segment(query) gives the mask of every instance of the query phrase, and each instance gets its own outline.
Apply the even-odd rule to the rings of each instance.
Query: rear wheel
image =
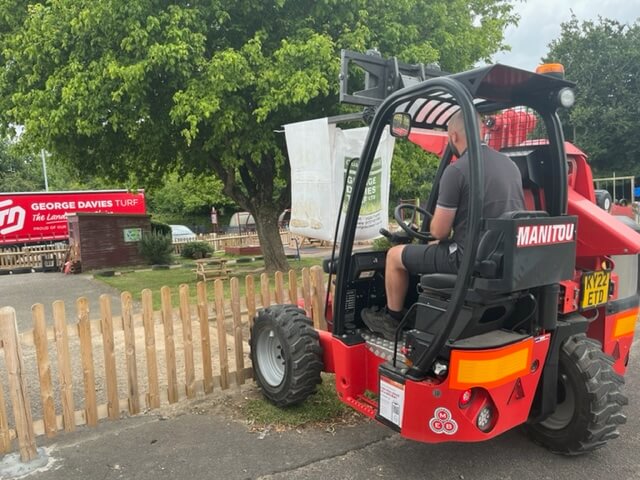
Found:
[[[612,198],[610,194],[607,190],[595,190],[594,192],[595,194],[596,204],[605,211],[610,212],[612,205]]]
[[[275,305],[259,311],[251,331],[251,358],[256,380],[266,398],[277,406],[284,407],[300,403],[316,391],[316,386],[321,382],[322,356],[318,332],[313,328],[312,323],[303,310],[293,305]]]
[[[626,417],[622,412],[622,407],[628,403],[627,398],[620,392],[625,379],[614,371],[612,359],[602,352],[598,343],[582,334],[570,337],[561,348],[560,355],[558,387],[558,402],[556,410],[543,421],[525,427],[532,439],[555,453],[570,455],[576,455],[592,451],[605,445],[607,441],[619,437],[618,425],[626,423]]]

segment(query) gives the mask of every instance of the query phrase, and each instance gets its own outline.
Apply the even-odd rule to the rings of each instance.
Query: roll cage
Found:
[[[367,81],[375,86],[352,95],[344,93],[348,84],[348,70],[343,52],[343,66],[341,99],[364,105],[377,105],[360,160],[345,218],[336,270],[336,285],[346,285],[353,267],[352,262],[353,245],[358,217],[366,183],[379,141],[393,114],[403,111],[411,115],[411,128],[445,130],[452,115],[460,109],[463,113],[470,163],[470,203],[468,211],[468,232],[464,247],[465,252],[457,277],[449,305],[442,321],[443,327],[429,348],[430,356],[434,358],[443,346],[452,330],[470,284],[480,235],[484,223],[481,208],[483,201],[483,167],[479,160],[481,143],[475,110],[482,114],[518,106],[530,108],[536,111],[545,125],[548,135],[549,180],[545,192],[546,209],[551,216],[565,215],[567,207],[567,170],[562,129],[557,114],[559,91],[575,86],[572,82],[501,65],[488,66],[463,73],[448,75],[420,67],[386,61],[374,57],[371,61],[376,68],[367,73]],[[333,334],[341,337],[348,343],[361,341],[346,316],[351,302],[345,288],[336,288],[334,302]],[[447,148],[437,171],[434,186],[426,205],[427,210],[433,212],[438,193],[437,188],[440,176],[453,157],[451,151]],[[362,54],[358,54],[359,66],[363,66]],[[364,101],[356,100],[359,96],[365,97]],[[390,95],[381,99],[390,90]]]

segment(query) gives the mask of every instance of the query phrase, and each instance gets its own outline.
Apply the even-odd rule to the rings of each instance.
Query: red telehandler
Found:
[[[640,235],[636,226],[623,223],[596,206],[592,176],[585,154],[565,140],[557,110],[574,104],[573,84],[554,72],[536,73],[497,64],[451,75],[433,69],[353,52],[343,52],[341,101],[364,105],[371,126],[358,165],[342,228],[339,251],[324,262],[325,271],[335,286],[328,331],[316,331],[303,310],[293,305],[276,305],[258,311],[251,334],[251,354],[256,380],[267,399],[282,407],[299,403],[315,392],[322,371],[334,373],[338,398],[361,413],[399,432],[402,437],[430,443],[484,441],[521,425],[534,441],[557,453],[573,455],[591,451],[619,436],[618,427],[627,421],[622,409],[628,400],[621,391],[638,316]],[[396,243],[430,242],[428,223],[437,198],[437,187],[444,168],[456,159],[446,144],[446,124],[457,110],[463,114],[471,166],[465,251],[458,275],[428,274],[411,278],[405,306],[408,311],[391,342],[368,329],[361,320],[361,309],[386,305],[384,282],[386,251],[353,251],[360,208],[379,140],[387,128],[398,142],[407,139],[424,149],[443,154],[426,207],[402,204],[394,210],[401,232],[381,232]],[[483,168],[480,159],[481,140],[508,155],[521,171],[527,209],[490,219],[481,218]],[[347,93],[355,65],[366,71],[365,91]],[[419,229],[412,225],[418,210],[424,219]],[[475,110],[483,116],[482,139]]]

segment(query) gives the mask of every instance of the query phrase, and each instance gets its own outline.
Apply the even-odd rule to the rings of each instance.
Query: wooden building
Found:
[[[146,215],[93,213],[75,213],[67,216],[69,231],[69,242],[72,262],[79,262],[83,271],[98,269],[110,268],[119,266],[144,264],[145,262],[139,251],[139,243],[143,235],[151,232],[150,217]]]

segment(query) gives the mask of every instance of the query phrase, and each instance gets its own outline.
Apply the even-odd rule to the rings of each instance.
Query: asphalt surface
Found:
[[[626,392],[630,399],[626,412],[628,421],[621,429],[621,437],[592,453],[578,457],[557,456],[533,444],[517,429],[488,442],[473,444],[423,444],[405,440],[384,426],[365,420],[356,425],[325,428],[306,428],[298,431],[276,432],[265,430],[255,432],[244,422],[219,405],[239,398],[243,393],[226,394],[218,393],[206,398],[182,403],[169,412],[162,411],[102,424],[96,429],[82,428],[73,433],[62,433],[53,439],[38,437],[38,444],[46,454],[47,465],[27,476],[36,480],[99,479],[239,479],[300,479],[311,480],[342,479],[365,480],[373,479],[496,480],[584,480],[599,479],[636,480],[640,478],[640,355],[640,341],[636,341],[628,370]]]
[[[45,273],[40,272],[36,273],[25,273],[0,276],[0,307],[9,306],[15,308],[19,331],[32,328],[33,324],[31,313],[31,309],[34,304],[40,303],[44,305],[48,323],[52,325],[52,303],[57,300],[64,300],[66,312],[75,312],[75,301],[81,297],[86,297],[89,301],[90,312],[92,312],[92,318],[100,318],[95,312],[99,312],[99,299],[101,294],[111,294],[116,301],[120,295],[119,291],[98,281],[93,279],[91,275],[85,274],[66,275],[59,272],[51,272]]]

